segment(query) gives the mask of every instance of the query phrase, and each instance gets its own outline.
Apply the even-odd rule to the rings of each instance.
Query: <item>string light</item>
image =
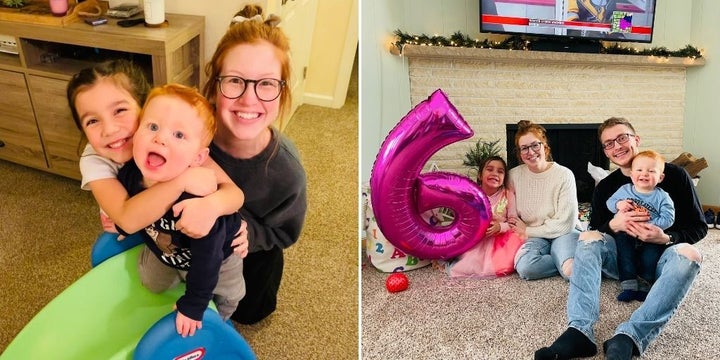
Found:
[[[504,41],[491,41],[487,39],[472,39],[467,35],[457,32],[453,34],[448,38],[437,35],[429,36],[424,34],[418,35],[410,35],[398,29],[393,33],[398,40],[391,45],[395,46],[402,54],[402,47],[407,44],[426,46],[444,46],[489,49],[524,50],[532,50],[534,40],[526,39],[516,35],[507,37]],[[673,51],[668,50],[666,47],[657,47],[641,49],[632,47],[622,46],[616,43],[614,43],[608,46],[602,45],[599,53],[626,55],[655,56],[664,58],[673,57],[685,57],[692,60],[703,57],[702,53],[695,47],[688,45],[681,49]]]

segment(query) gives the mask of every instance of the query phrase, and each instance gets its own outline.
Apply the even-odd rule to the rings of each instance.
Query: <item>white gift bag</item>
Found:
[[[430,260],[425,260],[409,255],[398,249],[386,239],[378,227],[372,209],[372,204],[370,200],[370,189],[367,183],[363,187],[362,197],[363,195],[364,229],[366,253],[371,264],[380,271],[387,272],[401,272],[420,268],[431,264]],[[434,212],[429,212],[422,215],[432,216]]]

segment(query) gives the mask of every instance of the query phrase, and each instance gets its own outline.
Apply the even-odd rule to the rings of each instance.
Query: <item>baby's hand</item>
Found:
[[[203,167],[189,167],[181,176],[185,186],[185,192],[202,197],[211,194],[217,190],[217,179],[214,170]]]
[[[635,204],[631,200],[625,199],[626,200],[621,200],[616,203],[616,207],[618,211],[624,212],[631,211],[635,209]]]
[[[181,312],[177,311],[176,318],[176,327],[177,333],[181,335],[184,338],[188,336],[194,336],[196,330],[202,328],[202,321],[197,321],[185,316]],[[174,307],[176,310],[176,305]]]

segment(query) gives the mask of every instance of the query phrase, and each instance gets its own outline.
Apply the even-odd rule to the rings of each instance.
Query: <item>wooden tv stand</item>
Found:
[[[166,14],[169,26],[161,28],[147,28],[141,24],[130,28],[124,28],[117,25],[117,20],[111,19],[106,25],[92,26],[80,21],[62,26],[40,25],[19,22],[0,20],[0,34],[15,40],[17,47],[17,55],[8,51],[14,51],[4,43],[0,55],[0,144],[0,159],[6,160],[74,179],[79,179],[78,159],[84,145],[81,132],[75,126],[66,99],[66,85],[71,76],[84,68],[109,59],[122,58],[132,60],[143,68],[152,84],[181,83],[199,88],[204,82],[204,16]]]

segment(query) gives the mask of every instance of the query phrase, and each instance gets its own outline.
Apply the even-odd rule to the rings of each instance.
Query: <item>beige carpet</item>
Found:
[[[285,130],[299,148],[308,176],[308,195],[309,207],[305,226],[299,242],[286,251],[284,276],[280,291],[278,309],[272,316],[256,325],[238,327],[260,359],[358,359],[358,316],[357,183],[358,115],[357,76],[355,72],[345,106],[338,110],[302,105]],[[4,350],[13,338],[42,307],[90,269],[89,254],[92,243],[101,229],[96,213],[96,206],[90,193],[79,190],[79,182],[38,171],[0,160],[0,280],[0,353]]]
[[[387,275],[379,272],[364,260],[362,266],[362,359],[532,359],[535,350],[548,345],[567,328],[565,308],[568,284],[559,277],[530,282],[521,280],[515,275],[493,280],[451,280],[443,272],[427,267],[405,273],[410,281],[409,290],[391,295],[383,286]],[[720,336],[717,329],[720,319],[720,230],[711,230],[709,235],[698,244],[705,257],[704,265],[691,290],[675,316],[642,358],[659,360],[680,359],[720,359]],[[611,337],[616,326],[630,315],[639,303],[625,304],[614,300],[620,288],[618,282],[606,280],[602,282],[600,320],[594,328],[600,343]],[[602,353],[592,359],[603,359]]]

